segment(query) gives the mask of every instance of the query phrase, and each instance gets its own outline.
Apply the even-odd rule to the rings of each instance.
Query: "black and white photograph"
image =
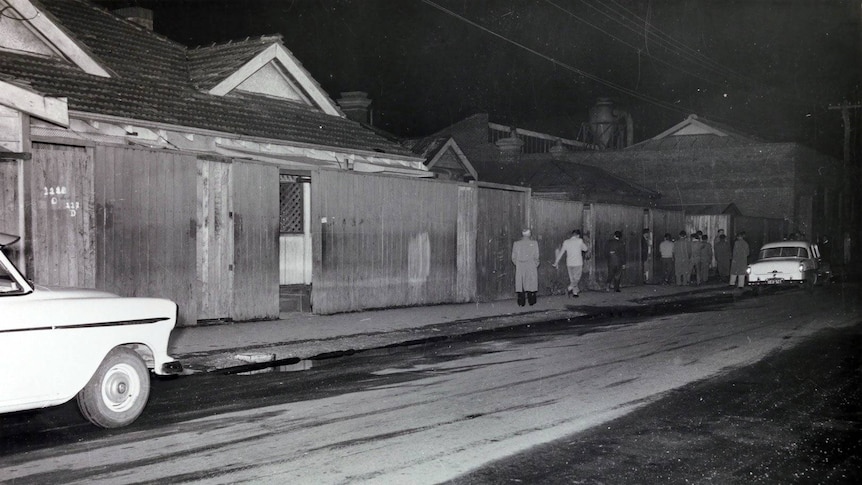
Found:
[[[858,0],[0,0],[0,483],[5,484],[853,484],[862,483],[862,7]]]

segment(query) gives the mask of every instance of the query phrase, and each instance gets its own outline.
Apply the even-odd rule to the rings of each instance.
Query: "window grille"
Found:
[[[280,206],[279,211],[280,233],[295,234],[304,232],[303,219],[304,210],[303,203],[303,184],[296,182],[282,182],[280,185]]]

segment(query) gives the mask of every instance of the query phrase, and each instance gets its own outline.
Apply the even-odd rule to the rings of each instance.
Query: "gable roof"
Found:
[[[692,114],[682,121],[653,137],[649,139],[626,148],[623,150],[657,150],[691,148],[713,148],[729,146],[740,146],[758,144],[764,142],[753,136],[742,133],[726,125],[704,119]]]
[[[408,141],[404,143],[409,146],[412,145],[412,152],[424,157],[426,167],[432,169],[449,151],[453,154],[465,171],[471,175],[474,179],[478,179],[478,173],[456,142],[451,136],[444,136],[440,137],[429,137],[419,140]]]
[[[274,92],[256,91],[265,94],[297,100],[316,107],[328,114],[339,117],[343,114],[302,65],[281,43],[282,37],[278,36],[263,36],[259,38],[195,48],[188,51],[189,66],[191,81],[199,88],[215,95],[225,95],[237,89],[242,90],[243,84],[253,80],[268,68],[282,84]]]
[[[201,91],[193,81],[192,71],[199,82],[212,82],[218,78],[210,75],[226,65],[207,64],[205,51],[193,52],[185,47],[118,17],[83,0],[41,0],[37,6],[72,38],[110,70],[110,77],[104,77],[87,72],[65,58],[43,56],[0,50],[0,72],[18,83],[28,84],[35,91],[50,96],[68,98],[68,109],[73,112],[98,114],[305,144],[378,152],[402,156],[413,156],[407,149],[342,116],[333,102],[317,87],[326,99],[312,97],[312,106],[247,92],[234,92],[220,96]],[[311,91],[317,85],[298,63],[294,66],[283,66],[300,78],[307,77],[300,84]],[[271,59],[285,60],[289,52],[271,37],[264,40],[271,43],[251,59],[275,45]],[[255,52],[254,43],[248,41],[249,53]]]

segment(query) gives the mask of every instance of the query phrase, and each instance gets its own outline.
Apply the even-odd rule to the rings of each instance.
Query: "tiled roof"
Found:
[[[51,96],[68,97],[69,110],[94,113],[293,142],[410,156],[410,151],[351,120],[328,115],[300,104],[252,94],[216,96],[201,92],[192,81],[191,71],[196,73],[198,82],[206,82],[212,74],[257,48],[263,48],[261,42],[274,42],[273,37],[239,43],[230,49],[230,59],[219,65],[209,54],[216,51],[192,50],[121,19],[102,9],[82,0],[40,0],[51,16],[87,48],[100,63],[114,74],[110,79],[87,74],[68,62],[0,51],[0,70],[5,76],[28,83],[35,91]]]

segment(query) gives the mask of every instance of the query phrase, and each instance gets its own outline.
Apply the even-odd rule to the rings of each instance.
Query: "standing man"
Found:
[[[680,231],[678,240],[674,244],[673,251],[675,275],[675,281],[677,285],[684,286],[690,284],[691,258],[691,245],[688,239],[685,231]]]
[[[700,240],[699,252],[700,252],[698,263],[698,284],[703,284],[707,282],[709,278],[709,270],[713,257],[713,249],[708,239],[708,234],[702,234]]]
[[[511,258],[516,267],[515,278],[515,289],[517,296],[517,301],[519,306],[525,306],[525,295],[531,305],[535,305],[537,298],[538,278],[537,269],[539,262],[539,249],[537,241],[531,239],[531,229],[524,229],[522,232],[522,239],[515,242],[513,245]]]
[[[741,231],[737,235],[732,251],[732,257],[730,271],[730,287],[735,285],[739,288],[744,288],[745,284],[745,276],[750,250],[749,246],[745,239],[745,232]]]
[[[563,242],[561,249],[557,251],[556,259],[553,265],[555,269],[563,255],[566,255],[566,265],[570,282],[566,292],[573,297],[579,297],[579,283],[582,276],[584,257],[584,253],[588,252],[590,247],[582,240],[580,229],[576,229],[571,232],[571,237]]]
[[[674,260],[673,256],[674,248],[674,243],[670,234],[665,232],[664,239],[659,246],[659,250],[661,258],[662,276],[662,284],[671,284],[674,278]]]
[[[615,231],[613,237],[608,243],[607,255],[608,267],[608,272],[607,291],[610,291],[612,286],[615,292],[620,292],[620,284],[623,271],[626,265],[626,250],[624,242],[621,239],[622,235],[622,231]]]
[[[718,239],[714,244],[714,253],[716,261],[716,268],[719,279],[727,279],[730,274],[731,252],[731,246],[724,233],[718,235]]]
[[[649,229],[643,229],[643,232],[641,242],[641,259],[643,266],[643,284],[649,284],[651,275],[652,261],[652,235]]]

